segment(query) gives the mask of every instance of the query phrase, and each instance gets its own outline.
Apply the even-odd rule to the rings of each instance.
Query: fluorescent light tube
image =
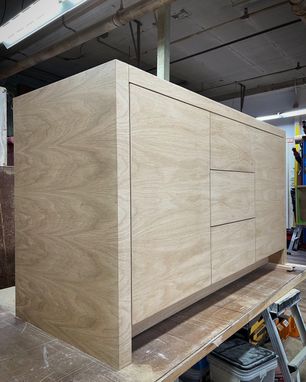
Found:
[[[306,109],[301,109],[299,110],[295,110],[287,112],[285,112],[281,114],[283,118],[292,117],[296,116],[305,115],[306,113]]]
[[[88,0],[37,0],[32,4],[16,15],[16,16],[0,27],[0,43],[3,43],[7,49],[18,43],[50,23],[78,6]]]
[[[273,120],[276,119],[292,117],[304,115],[306,115],[306,109],[300,109],[298,110],[294,110],[277,114],[264,116],[256,117],[256,119],[263,121]]]
[[[272,120],[276,119],[281,118],[279,112],[278,114],[263,116],[255,118],[262,121]]]

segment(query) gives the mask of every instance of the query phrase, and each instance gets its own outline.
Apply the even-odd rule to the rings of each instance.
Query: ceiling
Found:
[[[171,7],[171,81],[216,100],[224,100],[236,97],[240,94],[240,83],[246,86],[246,94],[252,94],[306,83],[306,24],[293,14],[288,1],[274,0],[176,0]],[[111,32],[106,36],[89,41],[83,45],[33,67],[1,83],[5,86],[11,86],[22,83],[31,87],[36,88],[115,58],[136,65],[136,58],[129,24]],[[77,31],[114,13],[120,6],[120,0],[109,0],[97,6],[98,0],[89,0],[83,12],[65,17],[65,27],[61,19],[10,50],[0,47],[0,71],[20,60],[74,33],[69,27]],[[147,14],[141,20],[141,68],[155,74],[157,35],[155,14]],[[0,18],[4,14],[3,23],[15,15],[23,6],[27,6],[32,1],[12,0],[0,0]],[[125,7],[137,2],[136,0],[122,0]],[[136,23],[132,23],[135,31]]]

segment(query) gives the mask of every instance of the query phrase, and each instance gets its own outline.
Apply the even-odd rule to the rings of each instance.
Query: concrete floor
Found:
[[[1,289],[0,290],[0,305],[3,309],[15,314],[15,287],[9,287],[11,288]]]
[[[288,255],[288,262],[290,263],[294,263],[304,265],[306,265],[306,252],[300,250],[293,253],[295,254],[292,255]]]

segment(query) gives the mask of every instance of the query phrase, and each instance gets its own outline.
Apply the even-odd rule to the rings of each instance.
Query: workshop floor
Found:
[[[306,265],[306,251],[302,251],[301,250],[294,252],[294,255],[288,255],[288,261],[289,263],[293,263],[297,264]]]

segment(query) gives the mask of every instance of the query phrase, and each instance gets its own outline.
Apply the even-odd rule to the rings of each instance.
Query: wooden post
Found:
[[[7,164],[7,93],[5,88],[0,87],[0,166],[6,166]]]
[[[170,79],[170,24],[171,10],[171,6],[172,5],[168,4],[158,9],[157,13],[158,13],[157,27],[158,31],[157,61],[157,76],[162,79],[169,81]]]

